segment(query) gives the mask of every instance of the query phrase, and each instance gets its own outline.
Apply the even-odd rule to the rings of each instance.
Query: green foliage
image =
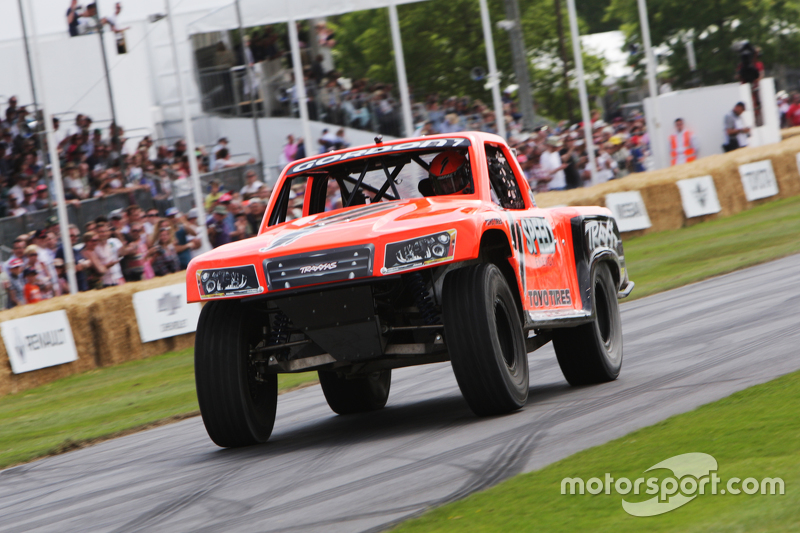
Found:
[[[762,48],[762,60],[767,68],[778,63],[787,66],[800,66],[800,1],[796,0],[713,0],[689,3],[684,0],[647,0],[653,46],[666,45],[671,54],[666,60],[678,86],[684,86],[691,78],[682,37],[693,34],[699,72],[705,84],[715,84],[735,81],[735,70],[739,61],[738,54],[731,49],[734,43],[745,39]],[[606,14],[609,18],[621,20],[630,42],[640,42],[639,19],[636,0],[612,0]]]
[[[475,66],[488,71],[478,0],[432,0],[398,6],[408,80],[416,100],[421,102],[427,94],[438,93],[442,96],[469,96],[491,103],[491,93],[484,87],[485,81],[473,81],[469,73]],[[332,20],[335,27],[337,45],[334,51],[338,70],[347,77],[366,78],[385,83],[397,83],[387,9],[377,9],[346,14]],[[520,2],[523,35],[532,64],[531,75],[535,101],[541,114],[555,118],[566,117],[565,90],[559,53],[553,0],[528,0]],[[503,0],[489,0],[494,46],[503,87],[515,82],[508,35],[495,24],[506,17]],[[585,68],[591,80],[590,94],[602,96],[603,61],[585,54]],[[567,50],[571,61],[571,47],[566,7],[562,6],[562,12]],[[573,102],[577,102],[577,90],[572,88]]]

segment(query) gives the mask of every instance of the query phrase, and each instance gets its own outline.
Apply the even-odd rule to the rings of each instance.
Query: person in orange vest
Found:
[[[697,150],[694,135],[689,131],[684,129],[684,122],[682,118],[675,119],[675,132],[670,136],[671,162],[672,166],[694,161],[697,157]]]

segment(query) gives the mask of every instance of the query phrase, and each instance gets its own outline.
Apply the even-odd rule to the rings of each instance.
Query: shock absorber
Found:
[[[423,319],[427,325],[432,325],[440,322],[438,314],[430,297],[423,276],[421,272],[414,272],[407,275],[407,284],[413,295],[417,307]]]
[[[287,343],[290,336],[291,322],[289,318],[283,311],[279,311],[274,317],[269,341],[269,345],[275,345]]]

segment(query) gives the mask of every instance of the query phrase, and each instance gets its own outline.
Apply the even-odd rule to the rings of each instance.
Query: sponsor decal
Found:
[[[570,289],[550,289],[546,290],[529,290],[528,295],[530,306],[535,308],[550,307],[567,307],[572,306],[572,299]]]
[[[677,184],[681,196],[683,209],[687,218],[696,217],[720,212],[721,210],[714,183],[712,176],[704,176],[683,180],[679,180]]]
[[[42,368],[71,362],[77,360],[77,354],[69,322],[65,310],[47,313],[3,322],[0,327],[13,373],[17,374]]]
[[[748,201],[752,201],[777,195],[779,191],[771,160],[763,160],[739,166],[740,175],[746,198]]]
[[[182,299],[180,295],[170,293],[172,292],[166,291],[157,301],[157,311],[160,313],[165,313],[170,316],[175,315],[177,311],[182,305]]]
[[[195,331],[201,308],[201,303],[187,303],[185,283],[168,286],[134,293],[132,300],[140,336],[143,343],[193,332]]]
[[[456,230],[447,231],[386,245],[385,253],[384,266],[381,270],[381,274],[389,274],[453,260],[455,254]]]
[[[299,173],[355,158],[386,153],[393,153],[431,148],[441,148],[464,147],[470,146],[470,141],[465,138],[448,138],[444,139],[431,139],[416,141],[393,145],[383,145],[370,148],[357,150],[318,158],[298,164],[289,169],[286,176],[291,176]]]
[[[322,263],[314,265],[307,266],[303,266],[299,268],[299,272],[302,274],[331,270],[335,269],[339,263],[336,262],[331,262],[327,263]]]
[[[527,246],[527,251],[530,255],[549,254],[554,254],[556,250],[556,241],[550,224],[545,218],[539,217],[525,217],[515,221],[516,231],[514,238],[518,251],[524,253]]]
[[[589,220],[585,222],[584,228],[589,255],[600,248],[605,248],[617,251],[620,241],[613,219],[608,219],[604,220]]]
[[[498,218],[492,218],[484,221],[484,225],[488,227],[493,226],[499,226],[503,224],[502,220]]]
[[[619,230],[623,232],[645,229],[651,227],[651,222],[649,218],[645,204],[639,191],[626,191],[628,192],[613,193],[606,195],[605,199],[606,207],[611,210],[614,214]]]
[[[258,294],[262,292],[264,288],[260,286],[254,264],[236,267],[213,269],[197,270],[196,277],[201,299],[210,299],[214,298]]]

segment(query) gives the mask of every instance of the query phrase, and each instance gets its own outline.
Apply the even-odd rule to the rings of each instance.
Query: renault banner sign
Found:
[[[71,329],[66,312],[62,310],[3,322],[0,328],[13,373],[17,374],[76,361],[78,357]]]

